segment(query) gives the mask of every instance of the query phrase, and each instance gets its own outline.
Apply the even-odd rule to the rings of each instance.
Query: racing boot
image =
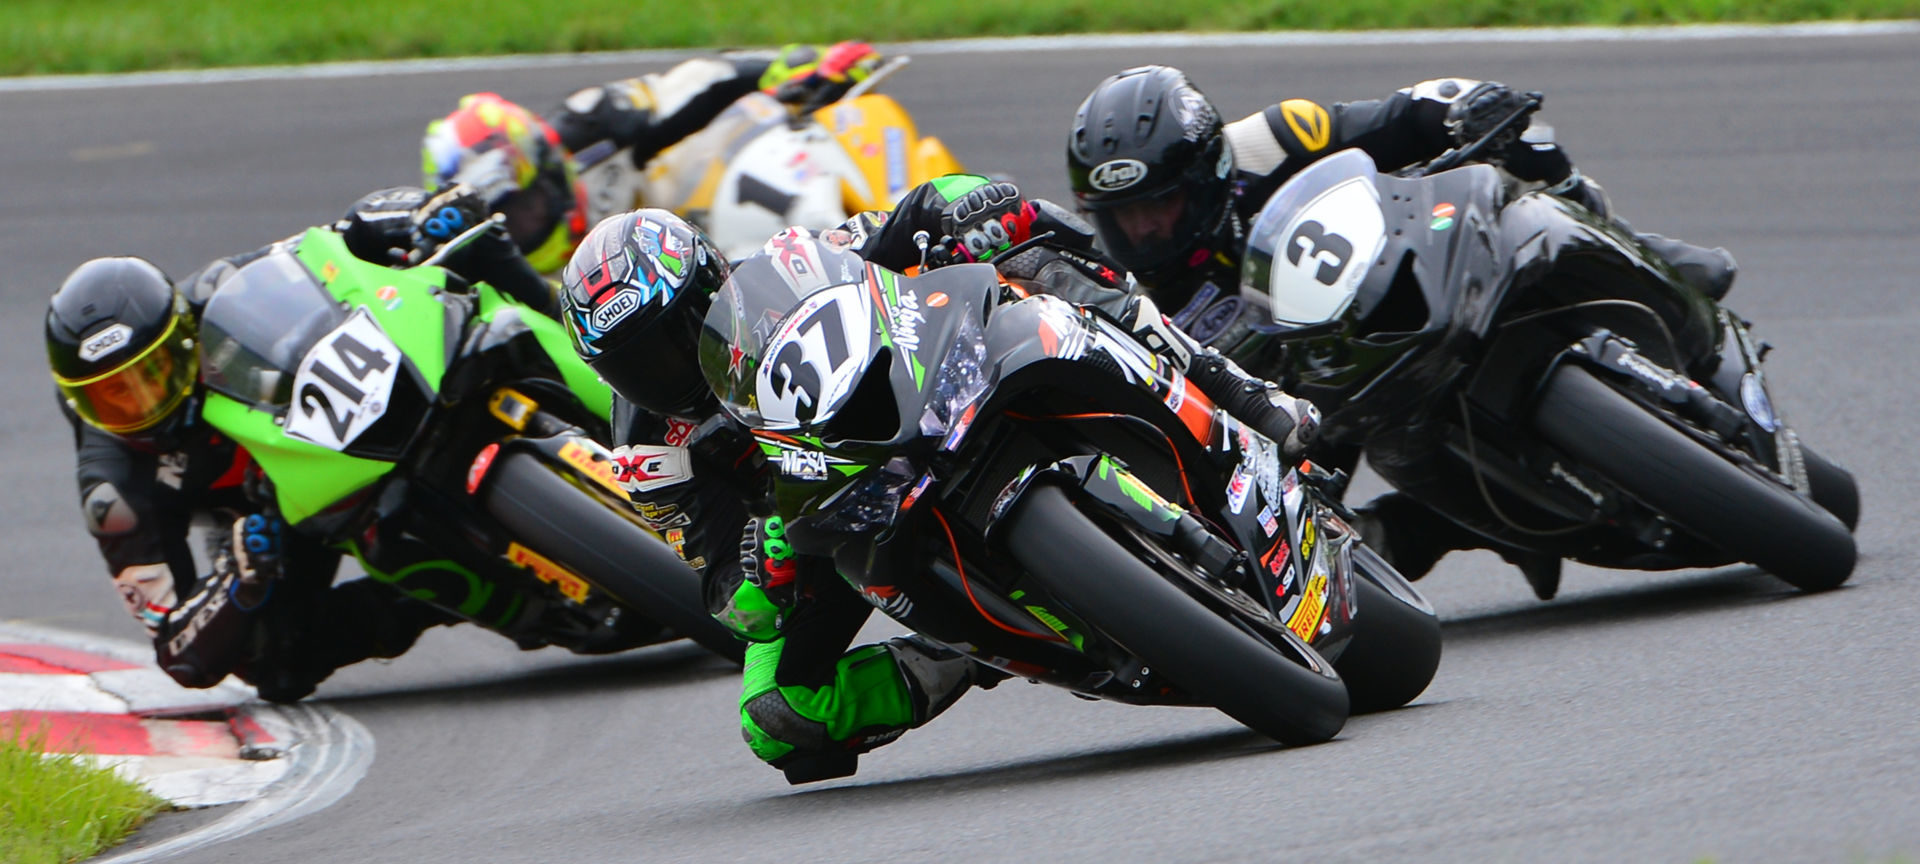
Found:
[[[1729,251],[1722,247],[1705,248],[1661,235],[1635,232],[1629,223],[1613,214],[1609,199],[1601,185],[1575,171],[1563,182],[1545,191],[1578,204],[1630,233],[1644,246],[1672,266],[1682,280],[1717,302],[1728,294],[1738,270],[1737,262]]]
[[[889,743],[911,728],[917,728],[949,708],[971,687],[992,688],[1008,675],[918,635],[908,635],[851,650],[838,661],[833,681],[824,687],[774,686],[772,668],[778,664],[779,642],[750,646],[747,658],[747,698],[743,699],[743,731],[750,746],[795,785],[850,776],[856,772],[858,754]],[[764,681],[757,681],[756,668],[765,663]]]

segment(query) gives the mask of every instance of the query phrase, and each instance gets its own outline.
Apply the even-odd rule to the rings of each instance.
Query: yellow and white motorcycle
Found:
[[[761,247],[769,236],[789,226],[828,228],[861,211],[891,208],[904,193],[927,179],[964,170],[938,138],[920,136],[910,114],[890,96],[871,92],[874,85],[909,62],[905,56],[892,58],[838,101],[802,115],[762,92],[740,98],[704,129],[664,151],[641,168],[634,167],[628,151],[605,143],[585,149],[575,157],[587,198],[588,224],[640,206],[669,208],[701,226],[728,258],[742,258]]]

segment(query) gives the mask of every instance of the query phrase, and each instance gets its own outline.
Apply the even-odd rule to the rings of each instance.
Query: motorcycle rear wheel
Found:
[[[1556,370],[1540,398],[1533,426],[1548,441],[1683,528],[1741,560],[1752,563],[1804,591],[1829,590],[1846,582],[1858,556],[1853,538],[1841,520],[1811,500],[1716,453],[1577,365],[1564,364]]]
[[[1321,673],[1299,664],[1210,609],[1143,562],[1092,519],[1078,510],[1062,490],[1046,484],[1030,487],[1008,519],[1007,532],[1013,557],[1070,611],[1138,656],[1157,676],[1163,676],[1200,702],[1211,704],[1248,727],[1291,746],[1323,742],[1338,734],[1348,715],[1348,693],[1329,663],[1296,637],[1293,643],[1308,661],[1322,665]]]
[[[578,571],[591,582],[618,597],[629,612],[661,622],[677,633],[737,664],[743,661],[745,644],[709,614],[702,593],[701,578],[661,540],[610,508],[611,504],[571,484],[531,453],[515,452],[494,465],[488,480],[486,508],[525,545]]]

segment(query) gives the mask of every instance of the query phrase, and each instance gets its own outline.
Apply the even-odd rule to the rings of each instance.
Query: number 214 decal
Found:
[[[401,351],[362,307],[332,332],[321,338],[302,360],[293,385],[294,398],[284,427],[287,434],[333,450],[343,450],[385,412],[400,363]]]

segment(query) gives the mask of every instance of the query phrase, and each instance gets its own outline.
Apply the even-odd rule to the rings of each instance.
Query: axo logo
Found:
[[[1116,191],[1134,186],[1147,176],[1147,168],[1143,162],[1133,159],[1116,159],[1101,164],[1093,169],[1089,176],[1089,181],[1094,188],[1103,191]]]

